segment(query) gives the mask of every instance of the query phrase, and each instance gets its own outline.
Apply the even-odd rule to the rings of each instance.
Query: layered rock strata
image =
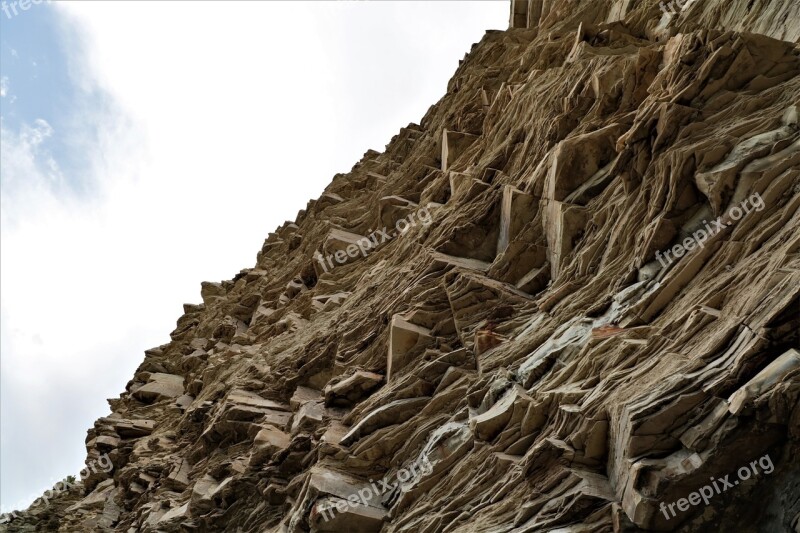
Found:
[[[514,0],[509,31],[489,31],[462,61],[444,96],[419,122],[401,129],[382,153],[369,150],[348,174],[337,175],[321,197],[267,237],[254,266],[221,283],[202,283],[202,304],[187,304],[168,343],[150,350],[123,394],[87,434],[88,462],[106,452],[115,465],[44,507],[33,507],[4,527],[21,531],[56,524],[61,531],[304,531],[461,532],[800,531],[800,308],[800,14],[794,1],[700,0],[668,18],[656,1]],[[693,494],[727,474],[738,483],[695,504]],[[381,227],[390,239],[370,238]],[[755,471],[743,480],[741,467]]]

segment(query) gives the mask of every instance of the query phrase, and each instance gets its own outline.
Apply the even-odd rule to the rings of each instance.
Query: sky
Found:
[[[167,342],[185,303],[200,303],[200,282],[230,279],[242,268],[252,267],[265,236],[317,198],[336,173],[349,171],[369,148],[381,151],[402,126],[418,121],[442,95],[461,58],[486,30],[507,28],[507,1],[175,2],[50,2],[23,4],[5,0],[0,15],[0,512],[24,508],[54,483],[83,469],[86,432],[97,418],[111,413],[105,399],[118,397],[142,360],[144,350]]]

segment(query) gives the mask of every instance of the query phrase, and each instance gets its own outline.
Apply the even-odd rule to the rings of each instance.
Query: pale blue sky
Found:
[[[31,6],[27,11],[19,11],[10,18],[0,10],[0,60],[4,97],[0,98],[0,110],[4,132],[15,136],[38,135],[44,137],[37,147],[43,164],[47,164],[46,153],[57,163],[63,181],[51,186],[65,188],[61,192],[87,192],[86,174],[84,170],[89,164],[88,150],[96,134],[96,125],[83,119],[82,111],[109,105],[106,95],[96,86],[78,86],[70,75],[70,62],[76,55],[80,42],[71,26],[63,24],[54,5],[45,3]],[[17,184],[8,183],[9,176],[3,175],[3,189]]]
[[[58,2],[33,5],[10,18],[0,10],[0,60],[2,135],[0,180],[0,506],[3,512],[24,507],[57,481],[83,468],[85,434],[95,420],[110,413],[105,399],[119,396],[141,360],[145,349],[167,342],[184,302],[199,302],[200,281],[228,279],[253,263],[265,236],[320,194],[336,172],[347,172],[368,148],[381,150],[403,125],[417,121],[442,95],[460,60],[488,29],[505,29],[508,17],[507,0],[484,2]]]

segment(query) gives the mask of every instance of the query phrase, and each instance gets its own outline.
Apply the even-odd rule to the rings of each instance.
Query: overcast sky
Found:
[[[0,114],[2,118],[2,159],[0,163],[0,352],[2,363],[0,378],[0,502],[3,512],[23,508],[64,476],[77,474],[83,466],[85,434],[96,418],[110,414],[105,398],[118,397],[142,360],[144,349],[166,343],[185,302],[199,303],[200,281],[229,279],[242,268],[251,267],[266,235],[319,195],[335,173],[348,171],[367,149],[382,149],[399,128],[419,119],[442,96],[458,62],[487,29],[505,29],[508,18],[508,1],[472,2],[101,2],[27,4],[27,11],[8,0],[0,14]]]

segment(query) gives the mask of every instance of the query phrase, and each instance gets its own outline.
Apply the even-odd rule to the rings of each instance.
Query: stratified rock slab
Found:
[[[167,344],[150,349],[121,396],[110,400],[111,414],[98,420],[86,435],[86,474],[81,486],[8,519],[9,530],[115,531],[426,532],[536,532],[733,531],[746,533],[800,531],[800,492],[796,459],[800,453],[800,57],[800,3],[787,1],[699,0],[693,3],[613,0],[512,0],[509,31],[489,31],[460,63],[443,96],[418,123],[402,127],[382,152],[370,150],[298,213],[267,236],[252,266],[221,282],[201,283],[201,303],[186,303]],[[707,496],[727,476],[731,486]]]

